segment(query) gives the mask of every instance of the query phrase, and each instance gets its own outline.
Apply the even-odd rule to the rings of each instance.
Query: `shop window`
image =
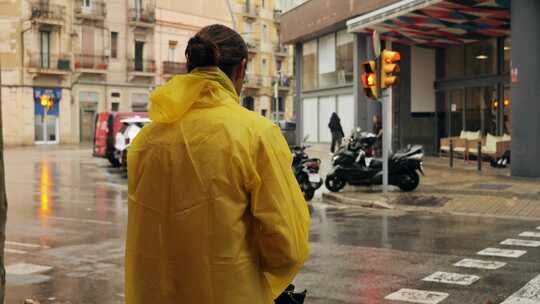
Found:
[[[318,87],[317,50],[317,42],[318,41],[314,40],[303,44],[303,53],[302,74],[303,90],[310,90],[314,89]]]
[[[510,109],[511,100],[510,97],[511,89],[510,91],[510,86],[505,86],[504,89],[503,110],[504,115],[503,118],[503,128],[504,134],[511,134],[512,132],[511,107]]]
[[[319,38],[318,51],[319,85],[319,87],[325,87],[334,86],[338,83],[336,69],[336,37],[334,33]]]
[[[111,111],[114,112],[118,112],[119,110],[119,103],[117,102],[112,102],[111,105]]]
[[[497,44],[496,39],[490,39],[486,40],[479,41],[465,45],[465,60],[466,76],[491,75],[496,74],[497,70]]]
[[[353,35],[349,33],[345,30],[344,30],[337,33],[336,52],[336,63],[337,83],[340,84],[352,83],[354,75],[353,72],[353,58],[354,42]]]

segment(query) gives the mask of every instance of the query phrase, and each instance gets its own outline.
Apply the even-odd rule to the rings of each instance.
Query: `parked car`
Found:
[[[133,141],[142,128],[147,124],[152,121],[147,117],[134,116],[126,119],[122,120],[123,126],[121,130],[116,134],[115,147],[115,158],[119,160],[122,168],[127,168],[127,151],[129,146]]]
[[[108,159],[112,166],[117,167],[121,167],[121,162],[115,155],[116,134],[122,129],[123,125],[122,120],[132,117],[138,116],[139,117],[148,117],[148,113],[144,112],[101,112],[96,115],[95,122],[95,127],[93,151],[93,156]]]

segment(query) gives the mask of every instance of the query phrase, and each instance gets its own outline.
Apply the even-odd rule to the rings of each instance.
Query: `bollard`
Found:
[[[481,172],[482,170],[482,142],[480,141],[479,140],[477,145],[478,147],[478,156],[477,160],[478,164],[478,171]]]
[[[450,167],[453,168],[453,162],[454,152],[453,141],[454,140],[450,139],[449,156]]]

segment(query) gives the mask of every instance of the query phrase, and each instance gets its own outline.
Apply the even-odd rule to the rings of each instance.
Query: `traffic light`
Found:
[[[47,95],[42,95],[40,98],[40,104],[45,108],[48,110],[50,110],[51,109],[53,105],[53,101],[51,96]]]
[[[400,60],[400,53],[395,51],[383,50],[381,57],[381,88],[388,88],[394,86],[396,83],[397,85],[398,77],[393,74],[398,73],[400,69],[398,64]]]
[[[365,95],[370,98],[376,99],[378,98],[377,75],[376,61],[370,60],[371,61],[366,61],[362,63],[363,74],[361,78],[364,89]]]

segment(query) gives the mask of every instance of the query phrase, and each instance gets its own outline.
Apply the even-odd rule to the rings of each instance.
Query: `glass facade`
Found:
[[[444,79],[452,79],[470,76],[474,76],[495,75],[497,72],[497,60],[498,56],[496,39],[489,39],[462,45],[452,45],[445,49]]]
[[[345,30],[330,34],[320,37],[316,40],[314,40],[303,44],[303,69],[302,73],[303,79],[303,90],[323,89],[343,85],[352,84],[353,80],[353,44],[354,42],[353,35]]]

